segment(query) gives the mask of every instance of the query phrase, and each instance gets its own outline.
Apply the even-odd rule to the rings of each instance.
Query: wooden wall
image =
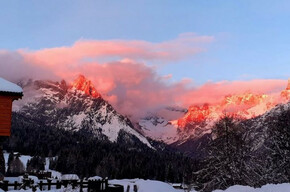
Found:
[[[12,106],[12,102],[14,98],[10,96],[0,96],[0,136],[10,136],[11,124]]]

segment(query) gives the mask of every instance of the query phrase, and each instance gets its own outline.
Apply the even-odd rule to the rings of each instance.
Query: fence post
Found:
[[[106,176],[105,181],[105,188],[107,191],[108,187],[108,178]]]
[[[36,192],[37,188],[37,186],[35,185],[33,186],[32,187],[32,191],[35,192]]]
[[[43,181],[40,181],[39,186],[39,188],[42,192],[43,188]]]
[[[75,189],[76,185],[77,180],[76,182],[75,180],[73,181],[72,182],[72,189]]]
[[[81,179],[80,182],[80,192],[83,192],[83,179]]]
[[[48,190],[51,190],[51,180],[47,180],[48,184]]]
[[[130,190],[130,185],[127,185],[127,189],[126,192],[129,192]]]
[[[101,186],[100,190],[102,191],[105,190],[104,187],[105,189],[104,180],[97,180],[100,182],[100,188]]]
[[[138,190],[137,185],[134,185],[134,192],[138,192]]]
[[[91,182],[92,181],[88,180],[88,190],[86,191],[90,192],[91,190]]]
[[[16,180],[14,183],[14,190],[17,190],[18,182]]]
[[[57,181],[56,188],[59,189],[61,188],[61,184],[60,181]]]
[[[65,181],[61,181],[63,182],[63,186],[66,187],[68,186],[68,181],[67,180],[63,180]]]
[[[8,181],[4,181],[4,188],[3,186],[4,190],[3,188],[4,191],[8,191]]]

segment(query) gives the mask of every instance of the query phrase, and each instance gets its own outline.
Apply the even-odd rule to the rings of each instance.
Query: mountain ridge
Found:
[[[108,102],[104,100],[91,81],[81,74],[73,82],[69,84],[65,81],[57,82],[40,80],[36,81],[31,80],[21,84],[24,88],[24,98],[20,101],[16,101],[14,108],[15,111],[26,111],[27,115],[38,116],[40,121],[41,118],[48,119],[47,115],[51,115],[50,120],[46,120],[46,123],[55,124],[68,130],[76,130],[91,127],[94,134],[98,135],[102,134],[107,136],[111,142],[116,141],[121,128],[130,134],[133,134],[149,147],[151,147],[146,137],[172,145],[177,146],[187,142],[187,140],[197,140],[204,135],[211,133],[211,129],[215,122],[216,122],[225,115],[229,115],[239,119],[250,119],[262,115],[274,107],[281,102],[286,102],[290,93],[290,79],[285,90],[281,91],[278,99],[270,95],[262,94],[255,94],[248,92],[241,94],[226,95],[223,100],[216,104],[193,105],[186,109],[178,107],[166,107],[162,112],[179,114],[180,118],[176,119],[169,118],[159,113],[150,113],[136,122],[132,122],[123,114],[119,114]]]
[[[102,138],[104,136],[112,142],[116,142],[119,136],[121,130],[132,136],[137,138],[141,142],[152,148],[152,146],[146,138],[135,130],[130,120],[120,114],[106,101],[96,91],[89,80],[84,79],[82,75],[75,81],[80,84],[73,83],[72,85],[68,85],[65,81],[58,82],[48,81],[30,81],[24,85],[24,96],[23,100],[17,101],[16,100],[14,110],[38,122],[44,123],[45,125],[58,127],[73,131],[84,129],[88,130],[98,137]],[[78,80],[83,80],[81,85]]]

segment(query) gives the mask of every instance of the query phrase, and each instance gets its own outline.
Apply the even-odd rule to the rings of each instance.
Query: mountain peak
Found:
[[[78,90],[82,91],[86,94],[91,96],[95,98],[101,97],[101,95],[99,94],[94,86],[91,81],[87,79],[84,75],[79,75],[77,79],[75,79],[74,83],[73,81],[72,87]]]
[[[238,94],[226,96],[225,97],[222,102],[222,105],[228,106],[229,105],[240,105],[254,106],[264,102],[268,97],[268,95],[264,94],[257,94],[249,93],[246,93],[242,94]]]
[[[286,89],[281,92],[281,97],[285,98],[286,100],[290,100],[290,77],[288,80],[288,84]]]

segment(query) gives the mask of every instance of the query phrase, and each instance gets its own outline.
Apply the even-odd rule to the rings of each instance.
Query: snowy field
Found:
[[[246,186],[238,186],[240,185],[233,186],[224,191],[222,190],[216,190],[213,192],[290,192],[290,183],[286,183],[282,184],[268,184],[259,188],[254,188]]]
[[[183,190],[174,189],[174,188],[168,184],[163,182],[151,180],[135,179],[125,179],[121,180],[111,180],[110,183],[113,184],[120,184],[127,187],[127,185],[128,185],[132,186],[129,192],[133,192],[133,187],[132,183],[138,186],[138,192],[181,192],[185,191]],[[278,184],[276,185],[270,184],[266,185],[261,188],[257,188],[255,189],[251,187],[245,186],[240,186],[236,185],[231,187],[226,190],[216,190],[213,192],[290,192],[290,183],[286,183],[282,184]],[[50,190],[52,192],[79,192],[79,188],[73,189],[71,187],[67,187],[69,188],[66,188]],[[17,191],[27,192],[32,192],[31,188],[30,190],[19,190]],[[4,192],[4,191],[0,189],[0,192]],[[16,191],[12,190],[8,192],[11,192]],[[192,190],[191,192],[197,192],[193,190]],[[126,190],[128,188],[125,188],[125,192]],[[39,191],[40,192],[39,188],[37,191]]]
[[[130,185],[130,191],[128,192],[133,192],[133,186],[137,184],[138,190],[138,192],[184,192],[184,190],[180,189],[175,189],[170,185],[166,183],[158,181],[151,180],[135,179],[125,179],[121,180],[110,180],[109,183],[114,184],[119,184],[124,186],[125,192],[126,190],[128,185]],[[290,192],[290,183],[286,183],[282,184],[278,184],[276,185],[272,184],[268,184],[260,188],[254,188],[246,186],[241,186],[237,185],[231,187],[226,190],[216,190],[213,192]],[[197,192],[194,190],[190,191],[193,192]]]
[[[138,192],[182,192],[185,190],[179,189],[175,189],[169,184],[164,182],[152,180],[136,179],[124,179],[120,180],[109,180],[109,184],[116,184],[123,185],[126,192],[128,185],[130,189],[129,192],[134,192],[134,185],[136,185],[138,189]],[[212,192],[290,192],[290,183],[285,183],[283,184],[268,184],[260,188],[254,188],[247,186],[238,186],[240,185],[233,186],[225,190],[216,190]],[[49,158],[46,158],[46,162],[45,169],[52,172],[52,176],[60,179],[63,175],[59,172],[49,169]],[[50,190],[56,192],[79,192],[79,188],[73,189],[69,186],[68,188],[56,189]],[[31,156],[20,155],[20,159],[23,163],[26,168],[28,162],[31,158]],[[19,181],[20,177],[8,177],[4,179],[10,182]],[[7,163],[9,154],[8,153],[4,153],[5,162]],[[100,177],[96,176],[89,179],[103,179]],[[30,190],[17,190],[19,191],[28,192],[32,192],[31,188]],[[194,189],[190,192],[196,192]],[[11,192],[15,190],[9,190]],[[6,164],[6,169],[8,167]],[[1,188],[0,192],[2,192]],[[33,178],[36,179],[38,178]]]

